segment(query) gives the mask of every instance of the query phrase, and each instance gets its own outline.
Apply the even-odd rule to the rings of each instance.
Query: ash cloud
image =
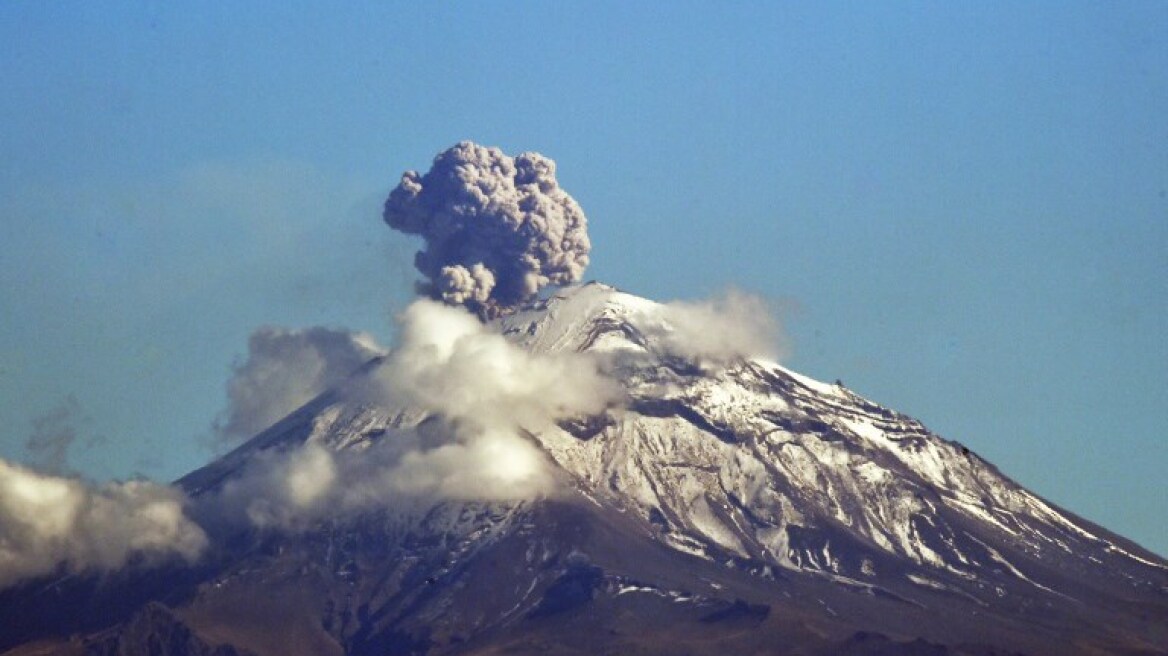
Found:
[[[177,557],[193,563],[207,546],[206,534],[185,515],[186,499],[180,492],[170,487],[144,481],[114,482],[95,487],[76,479],[47,474],[0,460],[0,590],[27,578],[50,574],[62,567],[69,572],[111,570],[124,566],[134,557],[143,556],[146,561]]]
[[[400,344],[378,369],[364,392],[373,402],[396,409],[410,409],[429,417],[416,428],[391,432],[366,450],[336,452],[314,442],[288,452],[266,456],[224,489],[223,503],[255,526],[296,530],[324,518],[412,501],[463,500],[514,500],[555,493],[555,481],[551,465],[529,435],[548,429],[560,418],[600,412],[621,398],[617,385],[602,375],[593,359],[578,353],[534,354],[524,351],[462,309],[423,299],[411,304],[400,317]]]
[[[436,156],[428,173],[406,172],[385,203],[383,219],[392,229],[423,237],[426,246],[415,255],[415,266],[426,279],[418,283],[419,294],[455,305],[463,305],[486,319],[508,313],[549,285],[563,285],[579,281],[589,262],[590,245],[586,217],[577,202],[560,187],[555,177],[555,162],[534,152],[510,157],[497,148],[487,148],[465,140]]]
[[[70,395],[60,403],[45,413],[32,419],[32,431],[25,443],[25,448],[39,468],[60,474],[68,469],[68,458],[69,452],[78,440],[78,424],[88,421],[76,396]]]
[[[247,358],[235,365],[232,377],[227,384],[228,405],[215,424],[216,435],[223,441],[234,442],[251,437],[326,390],[342,381],[372,358],[384,353],[371,336],[346,330],[318,327],[296,330],[268,326],[257,329],[249,338]]]

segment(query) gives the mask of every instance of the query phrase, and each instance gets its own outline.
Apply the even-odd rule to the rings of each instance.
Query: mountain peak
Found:
[[[595,339],[604,335],[595,333],[595,324],[623,325],[631,329],[648,318],[661,315],[663,308],[662,304],[627,293],[607,284],[593,281],[587,283],[562,288],[549,297],[539,300],[513,314],[498,320],[502,332],[522,347],[539,352],[567,350],[597,350],[645,347],[629,339],[619,340]]]
[[[274,597],[301,589],[289,599],[321,645],[333,640],[347,653],[483,653],[573,642],[620,652],[671,653],[682,650],[676,632],[695,638],[693,653],[766,652],[776,644],[800,645],[802,653],[985,653],[1165,653],[1160,644],[1168,611],[1168,562],[1124,539],[1058,508],[1017,484],[965,446],[936,436],[920,422],[847,391],[797,374],[750,350],[750,340],[716,341],[739,317],[647,300],[596,282],[564,288],[492,322],[483,331],[493,357],[517,344],[531,359],[552,358],[564,377],[587,365],[621,389],[620,401],[529,425],[519,418],[515,433],[554,470],[555,492],[500,501],[447,498],[420,504],[387,500],[359,514],[328,511],[294,531],[231,535],[241,552],[225,549],[178,616],[202,636],[253,636],[240,644],[268,654],[259,646],[280,644],[275,615],[254,621],[227,613],[258,593]],[[434,435],[480,418],[450,417],[349,392],[396,362],[392,354],[369,363],[348,385],[324,394],[227,456],[179,481],[197,499],[215,496],[255,463],[302,449],[312,458],[326,450],[358,463],[413,448],[411,464],[457,452],[458,440],[433,443]],[[482,402],[492,380],[470,395],[486,413],[509,415]],[[324,468],[345,485],[361,489],[362,484]],[[459,314],[475,330],[483,325]]]

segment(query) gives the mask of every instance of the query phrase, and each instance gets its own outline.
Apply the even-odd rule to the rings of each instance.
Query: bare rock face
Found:
[[[99,636],[85,642],[84,653],[88,656],[136,656],[143,653],[152,656],[249,656],[252,652],[239,650],[229,645],[211,646],[197,636],[167,607],[156,602],[149,602],[123,626],[110,632],[108,636]]]
[[[33,583],[0,594],[0,627],[18,619],[22,630],[0,632],[0,653],[331,654],[643,653],[648,654],[1168,654],[1168,561],[1056,507],[1018,485],[966,447],[933,434],[920,422],[868,401],[841,386],[818,383],[764,359],[687,357],[670,344],[668,319],[658,304],[590,283],[524,306],[493,324],[496,330],[531,353],[590,353],[625,392],[623,401],[594,416],[569,417],[528,434],[550,462],[560,487],[555,494],[522,501],[403,504],[321,519],[295,531],[227,526],[209,529],[216,547],[197,568],[131,569],[107,580],[79,578]],[[338,452],[360,452],[428,420],[424,414],[330,391],[228,455],[178,481],[195,499],[212,497],[256,458],[310,442]],[[95,598],[137,600],[120,605],[93,604]],[[357,376],[375,376],[382,361],[374,361]]]

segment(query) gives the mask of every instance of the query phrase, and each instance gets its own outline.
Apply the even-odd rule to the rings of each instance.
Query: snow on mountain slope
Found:
[[[0,653],[119,653],[171,637],[187,646],[171,653],[202,653],[200,645],[219,645],[217,653],[295,654],[654,653],[956,654],[1164,654],[1168,627],[1168,564],[1162,558],[1038,498],[959,443],[940,438],[916,420],[870,402],[841,386],[813,381],[762,357],[732,357],[740,313],[717,317],[648,301],[593,282],[563,290],[490,324],[486,341],[496,354],[518,344],[534,362],[555,353],[556,376],[595,365],[623,394],[575,415],[552,403],[557,422],[543,415],[506,425],[546,465],[554,492],[495,499],[399,494],[385,481],[403,472],[393,454],[437,451],[455,442],[458,418],[415,407],[380,384],[407,347],[371,361],[344,384],[325,393],[225,456],[179,480],[213,546],[196,567],[130,568],[110,578],[74,576],[36,581],[0,594]],[[255,522],[251,503],[271,503],[272,518],[285,508],[265,485],[295,478],[303,496],[332,485],[331,493],[291,524]],[[468,407],[499,414],[489,373],[477,377]],[[344,507],[353,492],[374,497],[375,503]],[[166,613],[142,605],[162,601]]]
[[[693,357],[672,340],[678,318],[668,307],[595,283],[568,288],[494,324],[509,340],[533,352],[574,351],[593,354],[628,393],[624,403],[598,416],[572,418],[532,435],[562,472],[567,488],[638,520],[646,532],[676,550],[773,578],[793,569],[863,586],[893,581],[987,599],[1014,593],[1084,597],[1098,593],[1123,594],[1118,585],[1168,594],[1168,563],[1141,548],[1056,508],[1014,483],[965,447],[932,434],[920,422],[874,404],[843,387],[817,382],[763,359]],[[227,475],[230,463],[246,461],[249,451],[270,447],[272,440],[312,441],[338,449],[362,448],[394,429],[419,425],[425,413],[347,400],[340,394],[324,396],[236,453],[182,481],[196,491]]]
[[[573,349],[598,353],[629,391],[627,409],[538,437],[555,460],[594,498],[626,508],[655,525],[662,539],[675,547],[713,559],[732,559],[859,578],[871,577],[883,556],[903,557],[920,567],[921,574],[943,572],[958,580],[973,581],[983,569],[1003,571],[1008,584],[1037,586],[1048,567],[1126,571],[1135,564],[1163,573],[1164,562],[1051,506],[1012,481],[963,446],[931,434],[920,422],[876,405],[840,386],[819,383],[761,359],[700,364],[672,356],[667,338],[670,318],[667,307],[595,283],[560,293],[535,308],[502,320],[503,332],[532,350]]]

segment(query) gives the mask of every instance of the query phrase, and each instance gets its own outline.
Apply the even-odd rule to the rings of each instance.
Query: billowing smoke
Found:
[[[499,150],[464,141],[437,155],[428,173],[406,172],[385,203],[383,218],[391,228],[423,237],[426,245],[415,256],[415,266],[427,280],[419,283],[419,293],[456,305],[463,305],[484,318],[509,313],[548,285],[562,285],[579,281],[589,262],[590,245],[585,215],[576,201],[557,185],[554,161],[535,153],[524,153],[512,158]]]
[[[0,459],[0,590],[26,578],[53,573],[62,565],[69,571],[112,570],[125,565],[132,557],[141,556],[148,560],[176,556],[193,562],[207,545],[204,531],[184,515],[185,498],[176,489],[144,481],[115,482],[95,488],[75,479],[43,474]]]
[[[371,388],[365,391],[381,404],[414,409],[430,417],[416,428],[388,433],[368,450],[334,452],[314,442],[287,453],[267,456],[224,491],[225,506],[239,508],[254,525],[295,529],[322,517],[386,506],[412,500],[474,499],[479,500],[515,500],[554,492],[554,481],[550,466],[530,435],[550,428],[557,419],[600,412],[619,399],[619,389],[599,372],[595,361],[579,353],[532,354],[516,346],[463,310],[428,300],[418,300],[400,316],[400,344],[377,370]]]
[[[765,299],[731,288],[722,295],[699,301],[675,301],[664,304],[659,315],[661,321],[646,321],[640,328],[655,338],[668,353],[705,365],[725,363],[736,358],[752,358],[777,359],[784,351],[782,332],[775,313]]]
[[[297,330],[272,327],[260,327],[249,338],[247,359],[235,366],[233,374],[227,385],[228,405],[216,423],[216,433],[224,441],[236,441],[248,438],[269,426],[324,391],[339,383],[372,358],[384,352],[369,335],[344,330],[319,327]]]

